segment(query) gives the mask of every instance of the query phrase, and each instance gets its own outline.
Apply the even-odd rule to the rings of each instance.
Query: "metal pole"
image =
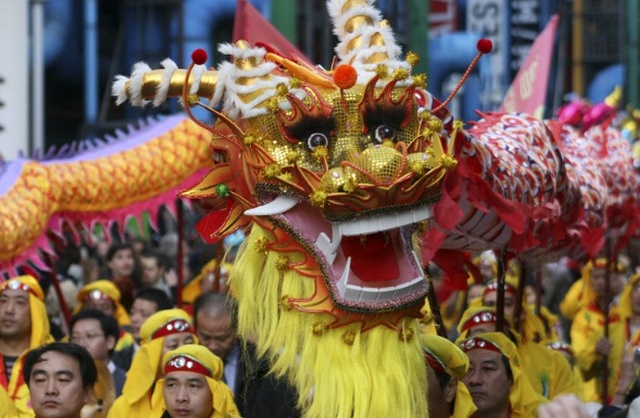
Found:
[[[602,308],[604,317],[604,330],[603,332],[604,338],[609,339],[609,307],[611,296],[611,289],[610,285],[611,277],[612,255],[611,240],[608,234],[605,239],[605,254],[606,262],[605,267],[604,300],[604,305],[600,307]],[[609,355],[604,355],[602,358],[601,383],[602,383],[602,405],[609,405],[608,382],[609,384]]]
[[[85,0],[84,17],[84,111],[84,124],[90,126],[96,124],[98,115],[98,51],[98,33],[97,0]]]
[[[32,18],[32,78],[31,100],[32,102],[32,141],[31,153],[36,150],[45,151],[44,132],[44,49],[44,34],[44,0],[32,0],[31,14]]]
[[[514,317],[512,318],[516,331],[521,332],[521,319],[524,307],[523,304],[524,295],[525,281],[527,273],[527,267],[525,263],[521,261],[520,266],[520,271],[517,288],[514,315]]]
[[[437,334],[443,338],[447,338],[447,331],[444,325],[442,317],[439,303],[437,299],[435,291],[431,277],[428,277],[428,292],[427,296],[428,300],[434,320]]]
[[[640,6],[637,0],[626,0],[627,32],[627,39],[625,48],[622,49],[626,51],[626,94],[627,102],[635,109],[640,107],[640,98],[639,94],[640,86],[639,74],[640,68],[640,52],[638,49],[640,46],[640,27],[639,29]]]
[[[178,199],[176,200],[177,226],[178,241],[176,267],[178,284],[177,282],[177,295],[176,306],[181,309],[183,300],[182,296],[184,285],[184,279],[185,279],[183,270],[184,262],[184,208],[182,200]]]
[[[504,315],[505,279],[506,252],[504,249],[499,251],[498,258],[497,285],[496,317],[495,332],[503,332],[504,328]]]

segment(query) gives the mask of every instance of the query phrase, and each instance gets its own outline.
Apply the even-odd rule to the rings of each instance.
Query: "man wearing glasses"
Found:
[[[73,316],[70,323],[70,341],[87,349],[96,363],[101,362],[106,365],[113,379],[115,390],[115,397],[120,396],[125,380],[126,372],[116,366],[111,359],[120,332],[116,319],[99,311],[91,309],[84,310]]]

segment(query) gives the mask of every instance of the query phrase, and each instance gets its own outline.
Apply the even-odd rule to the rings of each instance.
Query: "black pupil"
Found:
[[[308,143],[311,148],[314,148],[320,146],[326,146],[326,136],[320,133],[315,133],[310,136]]]
[[[387,125],[382,125],[377,128],[376,127],[375,135],[376,133],[376,138],[380,141],[393,138],[394,134],[393,129]]]

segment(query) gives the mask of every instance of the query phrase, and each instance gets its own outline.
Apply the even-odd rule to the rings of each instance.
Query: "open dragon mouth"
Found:
[[[431,213],[426,205],[400,211],[341,222],[330,222],[324,218],[319,210],[295,197],[281,195],[266,204],[246,211],[248,216],[267,216],[275,223],[286,230],[306,248],[311,249],[315,258],[322,267],[325,274],[325,281],[336,304],[345,310],[370,311],[385,311],[399,309],[424,299],[428,290],[423,271],[411,244],[411,234],[417,223],[428,218]]]

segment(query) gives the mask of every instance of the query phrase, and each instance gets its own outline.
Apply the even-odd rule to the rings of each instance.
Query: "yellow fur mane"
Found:
[[[325,314],[313,314],[292,309],[282,301],[288,297],[310,297],[314,292],[314,280],[296,273],[293,269],[281,269],[281,260],[285,255],[292,264],[303,259],[302,253],[263,252],[257,242],[272,238],[270,232],[255,224],[241,250],[230,279],[231,292],[240,300],[238,325],[240,334],[254,338],[260,355],[270,360],[273,374],[288,378],[299,393],[299,407],[306,418],[346,417],[351,418],[427,417],[426,390],[427,385],[424,358],[417,339],[419,324],[416,318],[403,318],[399,323],[400,332],[385,326],[377,326],[363,332],[359,322],[337,328],[326,327],[334,318]]]

